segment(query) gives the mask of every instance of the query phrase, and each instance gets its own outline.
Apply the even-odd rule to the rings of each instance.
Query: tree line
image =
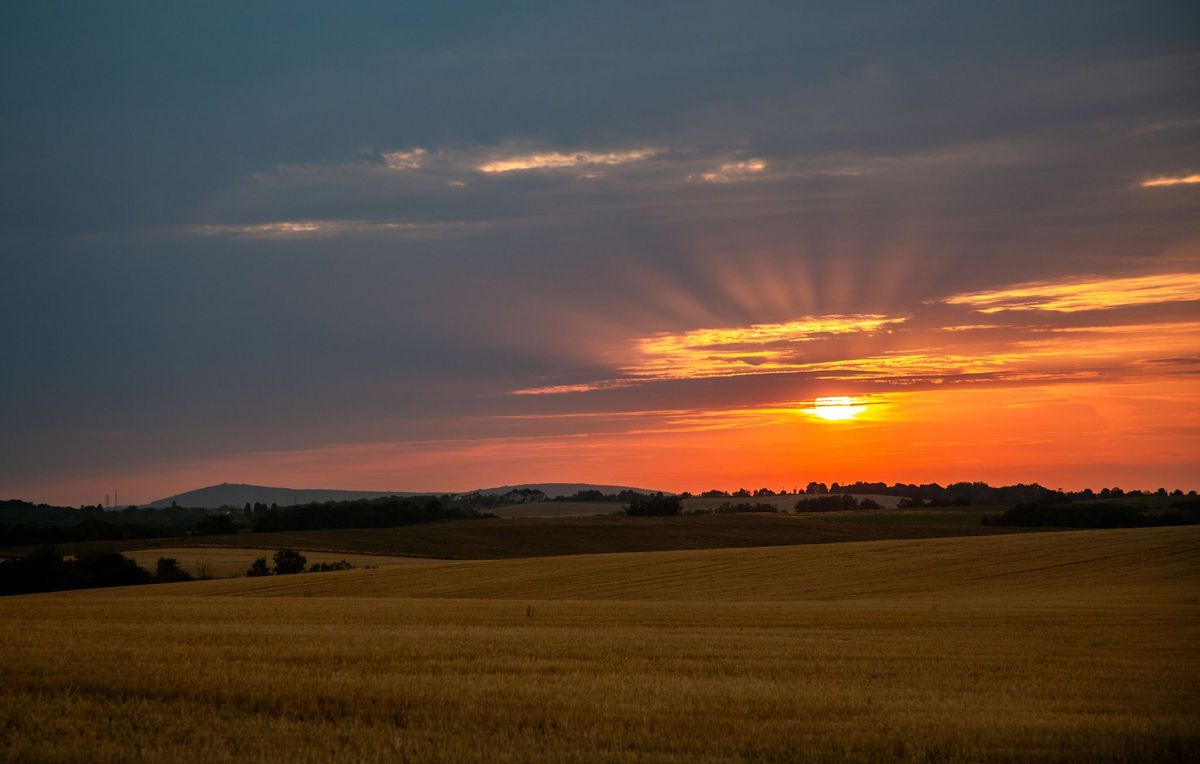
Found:
[[[233,534],[241,531],[256,532],[334,528],[392,527],[439,520],[490,517],[469,503],[446,496],[386,497],[335,502],[317,502],[287,507],[258,503],[218,509],[173,507],[106,510],[101,507],[68,508],[34,504],[16,500],[0,502],[0,546],[27,546],[95,541],[121,541],[139,539]]]
[[[1156,510],[1124,502],[1035,502],[1019,504],[999,514],[982,518],[983,525],[1033,527],[1095,528],[1126,528],[1200,524],[1200,499],[1186,498],[1172,502],[1166,509]]]

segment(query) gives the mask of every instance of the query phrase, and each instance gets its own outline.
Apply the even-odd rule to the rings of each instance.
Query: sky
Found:
[[[671,491],[802,486],[810,481],[1041,483],[1051,487],[1200,488],[1200,8],[1194,2],[480,3],[55,3],[10,1],[0,12],[0,497],[66,504],[143,502],[220,481],[299,487],[450,491],[542,480],[623,484]]]

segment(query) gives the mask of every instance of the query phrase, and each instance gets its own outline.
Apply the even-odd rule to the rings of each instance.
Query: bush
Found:
[[[274,572],[278,575],[284,575],[304,572],[307,561],[305,557],[294,549],[286,548],[282,548],[275,553],[273,558],[274,562]]]
[[[189,581],[194,578],[186,571],[181,568],[178,560],[174,558],[161,557],[157,560],[155,576],[154,577],[156,582],[166,582]]]
[[[743,502],[743,503],[732,504],[728,502],[724,502],[714,510],[717,513],[777,513],[778,509],[774,505],[760,502],[752,503]]]
[[[677,516],[682,514],[682,507],[681,500],[676,496],[666,496],[660,494],[652,495],[637,495],[631,497],[625,511],[628,516]]]
[[[246,572],[247,577],[252,577],[267,576],[271,574],[266,558],[257,558]]]
[[[356,566],[344,560],[328,563],[314,563],[308,568],[309,572],[323,572],[353,569]]]

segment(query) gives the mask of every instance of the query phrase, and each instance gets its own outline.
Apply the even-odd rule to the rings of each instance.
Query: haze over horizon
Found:
[[[332,10],[319,3],[101,5],[69,8],[15,1],[0,9],[0,315],[4,372],[0,377],[0,498],[93,505],[117,487],[124,503],[140,503],[219,482],[363,490],[452,490],[537,482],[583,482],[680,490],[780,487],[832,481],[1040,483],[1049,487],[1200,488],[1200,7],[1184,2],[1058,4],[841,3],[820,9],[789,3],[619,4],[445,4],[423,9],[382,2]]]

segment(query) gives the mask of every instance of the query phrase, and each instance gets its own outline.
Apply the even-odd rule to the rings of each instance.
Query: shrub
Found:
[[[307,561],[305,557],[294,549],[286,548],[282,548],[275,553],[273,558],[274,562],[274,572],[278,575],[284,575],[304,572]]]
[[[271,574],[266,558],[257,558],[246,572],[247,577],[252,577],[267,576]]]
[[[347,570],[356,567],[344,559],[340,561],[327,563],[313,563],[308,569],[309,572],[321,572]]]
[[[161,557],[157,560],[155,578],[155,582],[167,582],[188,581],[194,579],[189,573],[181,568],[178,560],[174,558]]]

